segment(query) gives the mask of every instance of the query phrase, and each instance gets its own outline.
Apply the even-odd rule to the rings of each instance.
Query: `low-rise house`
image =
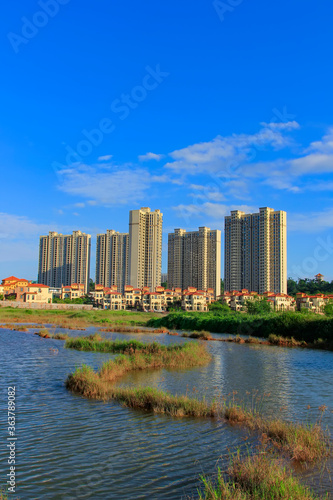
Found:
[[[186,311],[208,311],[208,305],[207,298],[207,294],[203,291],[192,291],[188,290],[184,291],[182,299],[182,308]]]
[[[286,294],[269,292],[265,292],[260,295],[256,292],[252,291],[250,292],[246,289],[242,289],[241,291],[237,291],[225,292],[222,297],[222,302],[228,305],[232,310],[237,311],[246,311],[246,306],[248,301],[259,300],[266,299],[275,311],[294,311],[296,302],[294,298]]]
[[[3,279],[1,285],[3,289],[4,294],[11,294],[15,293],[15,288],[20,287],[24,287],[28,286],[31,282],[31,280],[24,279],[18,278],[14,276],[10,276],[10,277]]]
[[[104,296],[102,304],[103,305],[103,309],[118,310],[124,310],[126,309],[126,305],[125,300],[122,294],[121,293],[111,289],[110,289],[104,293]]]
[[[27,286],[20,286],[16,288],[14,292],[16,296],[16,301],[19,302],[31,303],[48,304],[52,303],[53,294],[49,287],[45,285],[41,284],[31,284],[31,283]]]
[[[160,286],[156,288],[154,292],[151,292],[148,286],[140,289],[127,285],[124,289],[124,294],[119,293],[116,286],[109,288],[105,288],[101,285],[97,285],[94,292],[89,293],[94,298],[96,306],[100,306],[106,309],[120,310],[127,309],[134,309],[146,311],[156,311],[163,312],[173,305],[174,301],[181,301],[184,309],[198,311],[204,311],[208,309],[208,304],[212,302],[214,295],[213,290],[204,291],[191,287],[183,291],[180,289],[166,289]]]
[[[326,304],[333,300],[333,295],[327,295],[321,294],[313,295],[309,295],[300,292],[296,294],[296,304],[297,310],[305,309],[312,312],[319,313],[323,312],[323,310]]]
[[[132,286],[127,285],[124,289],[124,297],[127,310],[128,309],[141,309],[142,307],[141,300],[142,302],[142,290],[137,288],[135,288]]]
[[[146,291],[143,293],[142,300],[142,306],[144,311],[164,311],[165,309],[164,298],[163,294],[156,292],[150,292]]]
[[[277,311],[295,311],[296,306],[296,302],[294,298],[294,297],[282,293],[278,293],[264,292],[263,297],[267,299],[271,304],[274,310]]]
[[[63,286],[62,288],[62,292],[61,296],[62,300],[67,299],[73,300],[76,299],[83,297],[85,294],[85,286],[84,284],[80,284],[74,283],[74,284],[67,286]]]
[[[104,289],[103,285],[99,284],[98,283],[95,287],[95,290],[89,293],[89,294],[93,299],[95,303],[96,306],[102,306],[103,304],[104,293]]]

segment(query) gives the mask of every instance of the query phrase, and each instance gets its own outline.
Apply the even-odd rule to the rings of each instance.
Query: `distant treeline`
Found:
[[[305,293],[309,295],[315,295],[319,293],[329,294],[333,294],[333,281],[330,282],[326,281],[318,281],[314,279],[300,278],[296,281],[289,277],[287,284],[288,290],[288,295],[295,296],[299,292]]]
[[[183,330],[194,330],[198,331],[203,330],[211,332],[241,335],[248,335],[265,338],[272,334],[279,335],[285,337],[292,337],[298,340],[313,343],[320,339],[329,343],[333,343],[333,318],[329,317],[312,314],[304,314],[297,312],[272,313],[264,315],[253,315],[238,313],[225,314],[224,312],[210,311],[212,312],[175,312],[161,318],[155,319],[151,319],[147,324],[147,326],[157,327],[164,326],[170,329]]]

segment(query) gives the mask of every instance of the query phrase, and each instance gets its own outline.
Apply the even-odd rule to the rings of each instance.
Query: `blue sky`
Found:
[[[332,27],[333,3],[303,0],[268,2],[263,0],[189,1],[111,3],[103,0],[83,4],[75,0],[26,1],[4,4],[0,23],[2,60],[0,134],[1,187],[0,206],[0,278],[12,274],[34,279],[37,273],[39,235],[55,230],[65,233],[78,229],[92,234],[92,269],[94,273],[95,235],[108,229],[128,231],[128,211],[143,206],[161,209],[164,215],[163,271],[167,270],[167,233],[178,227],[191,230],[203,225],[223,231],[224,217],[233,209],[255,211],[263,205],[288,212],[288,275],[311,277],[318,272],[333,280],[333,170]]]

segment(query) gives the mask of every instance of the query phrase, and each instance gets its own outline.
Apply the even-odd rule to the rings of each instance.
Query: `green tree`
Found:
[[[268,314],[272,312],[272,308],[270,304],[266,298],[265,299],[261,299],[247,300],[246,303],[246,311],[250,314]]]
[[[208,305],[209,312],[210,310],[219,314],[228,314],[232,313],[232,311],[228,305],[223,303],[219,301],[215,301]]]
[[[95,291],[95,283],[90,277],[89,282],[89,291]]]
[[[13,294],[8,294],[5,296],[5,300],[14,301],[16,300],[17,296],[15,293],[11,293]]]
[[[323,310],[325,314],[325,315],[329,316],[333,316],[333,301],[331,300],[324,306]]]

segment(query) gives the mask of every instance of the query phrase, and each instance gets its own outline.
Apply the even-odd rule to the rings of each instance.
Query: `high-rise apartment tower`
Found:
[[[129,243],[129,233],[120,233],[113,230],[107,230],[106,234],[97,234],[96,259],[96,284],[100,284],[106,287],[117,286],[118,291],[123,293],[125,285],[129,284],[128,279],[128,265]]]
[[[168,238],[168,287],[180,287],[184,289],[190,286],[203,290],[210,288],[214,289],[215,296],[220,295],[221,273],[221,231],[217,230],[212,230],[206,227],[200,227],[198,231],[188,232],[182,229],[175,229],[174,233],[169,233]]]
[[[278,293],[287,293],[287,245],[286,224],[287,214],[283,211],[275,211],[271,208],[265,207],[259,209],[259,213],[247,214],[238,210],[232,211],[230,216],[225,217],[225,291],[246,289],[260,293],[267,291]]]
[[[58,288],[70,285],[74,283],[84,284],[86,293],[88,290],[89,284],[90,264],[91,236],[80,231],[73,231],[72,235],[64,235],[53,232],[49,232],[49,236],[40,236],[39,255],[38,280],[39,283]]]
[[[162,229],[163,215],[158,209],[151,213],[150,208],[144,207],[138,210],[131,210],[129,216],[129,284],[136,288],[149,287],[153,292],[161,283],[162,240]]]

